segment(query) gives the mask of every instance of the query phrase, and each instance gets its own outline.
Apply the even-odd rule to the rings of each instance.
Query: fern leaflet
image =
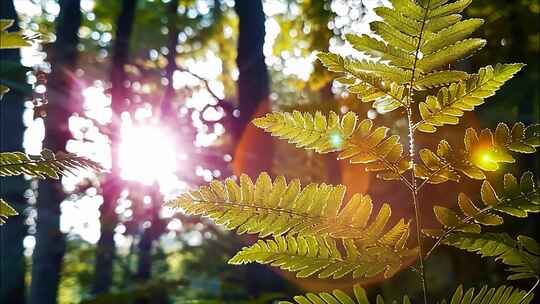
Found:
[[[409,250],[405,248],[405,242],[402,241],[391,247],[385,246],[374,246],[364,247],[358,244],[352,239],[337,241],[330,238],[310,236],[298,237],[288,235],[284,237],[279,236],[271,240],[260,240],[255,244],[249,247],[245,247],[232,258],[228,263],[237,265],[255,262],[272,265],[288,271],[295,272],[297,277],[302,278],[310,277],[314,275],[321,279],[328,278],[338,279],[350,275],[353,279],[362,278],[368,278],[383,274],[385,278],[393,276],[401,267],[403,258],[416,255],[415,250]],[[346,254],[341,253],[338,248],[338,242],[345,248]]]
[[[347,204],[344,204],[345,187],[322,184],[310,184],[302,189],[299,180],[295,179],[288,184],[283,176],[279,176],[272,182],[268,174],[261,173],[254,184],[247,175],[240,176],[240,186],[231,177],[224,182],[213,181],[210,186],[186,193],[174,200],[167,203],[168,207],[181,208],[188,214],[207,216],[229,229],[237,229],[238,234],[248,233],[259,234],[262,238],[269,235],[278,236],[285,234],[303,236],[316,235],[347,239],[352,238],[364,245],[376,244],[387,246],[391,243],[400,243],[409,238],[409,224],[402,219],[391,228],[386,228],[392,211],[387,203],[383,205],[376,216],[370,221],[373,205],[369,196],[357,194],[352,197]]]
[[[61,176],[75,169],[85,169],[102,170],[101,165],[84,157],[81,157],[74,154],[61,152],[55,153],[45,148],[40,155],[30,155],[20,152],[4,152],[0,153],[0,176],[12,176],[24,174],[34,177],[41,178],[50,178],[57,179]]]
[[[6,223],[6,219],[11,216],[15,216],[18,215],[18,212],[13,208],[4,200],[0,198],[0,225],[2,225]]]

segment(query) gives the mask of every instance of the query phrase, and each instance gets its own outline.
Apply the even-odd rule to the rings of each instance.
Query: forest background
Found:
[[[8,198],[19,213],[0,228],[0,303],[180,303],[197,300],[201,303],[267,303],[299,292],[351,287],[353,282],[339,281],[321,283],[292,277],[264,266],[233,267],[225,263],[238,249],[254,241],[248,237],[237,237],[200,218],[187,217],[161,206],[163,201],[191,188],[241,172],[254,176],[263,170],[289,177],[302,177],[302,182],[344,183],[354,192],[370,191],[379,203],[390,198],[395,202],[408,195],[379,184],[361,169],[350,169],[327,157],[298,150],[263,135],[248,123],[252,117],[273,109],[317,111],[369,110],[367,106],[345,92],[314,58],[317,51],[331,51],[346,55],[354,54],[343,38],[346,33],[370,33],[368,23],[376,18],[372,10],[387,1],[329,0],[125,0],[1,0],[0,19],[17,19],[16,26],[29,35],[40,34],[38,42],[20,50],[0,50],[0,79],[11,79],[9,92],[0,103],[0,151],[24,150],[36,154],[44,147],[77,153],[99,162],[107,169],[103,172],[82,171],[58,181],[39,181],[21,177],[1,179],[0,197]],[[477,33],[489,41],[481,54],[459,63],[459,68],[469,72],[493,62],[524,62],[528,66],[483,108],[466,116],[463,128],[442,129],[443,136],[457,141],[467,126],[494,128],[498,121],[538,123],[540,118],[540,4],[538,0],[501,1],[475,0],[465,15],[487,20]],[[505,276],[501,265],[447,248],[439,250],[427,265],[430,294],[440,299],[456,280],[471,285],[499,283]],[[369,293],[380,293],[391,300],[406,292],[411,295],[420,293],[412,271],[405,271],[389,282],[368,281]],[[525,224],[511,221],[506,225],[538,239],[540,232],[538,214]],[[368,117],[405,131],[405,122],[371,108]],[[427,194],[435,204],[452,204],[456,198],[444,196],[448,189],[441,187]],[[523,157],[516,172],[531,170],[538,174],[538,154]],[[396,218],[413,212],[404,204],[394,208]],[[428,226],[432,208],[424,207]]]

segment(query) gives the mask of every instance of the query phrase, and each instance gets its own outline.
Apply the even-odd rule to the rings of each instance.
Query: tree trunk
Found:
[[[80,0],[61,0],[60,5],[60,11],[56,24],[56,40],[53,45],[50,54],[50,60],[52,68],[47,87],[49,103],[45,125],[46,133],[44,146],[54,151],[64,150],[67,142],[71,136],[68,124],[69,117],[75,110],[76,100],[74,74],[77,61],[77,55],[78,33],[81,22]],[[37,205],[37,222],[36,245],[33,256],[32,277],[29,304],[52,304],[57,302],[58,287],[61,274],[62,262],[65,251],[65,237],[60,230],[60,205],[66,197],[60,181],[52,180],[45,180],[40,183]]]
[[[239,72],[237,86],[238,108],[240,112],[237,122],[234,127],[233,134],[234,138],[238,140],[241,136],[245,128],[258,108],[259,104],[268,99],[269,91],[269,77],[263,51],[265,32],[265,15],[263,9],[261,0],[237,0],[235,3],[235,10],[239,18],[239,34],[237,50],[237,57],[236,61]]]
[[[175,95],[175,90],[173,86],[173,75],[175,70],[177,69],[176,60],[177,53],[176,48],[178,40],[179,30],[177,12],[179,0],[171,0],[167,7],[168,28],[167,49],[168,47],[167,61],[167,65],[165,70],[166,74],[165,76],[168,81],[161,103],[161,122],[170,125],[174,120],[176,115],[175,115],[172,102]]]
[[[103,190],[103,203],[100,207],[100,212],[101,234],[97,246],[96,260],[93,287],[93,292],[95,295],[105,293],[109,291],[113,280],[113,264],[115,255],[114,231],[118,220],[115,212],[116,202],[122,189],[120,179],[119,157],[118,153],[121,122],[120,115],[126,108],[126,100],[129,96],[128,91],[124,84],[127,76],[124,68],[128,61],[129,47],[129,42],[133,27],[136,5],[137,0],[123,0],[121,12],[117,19],[117,24],[116,35],[113,50],[111,66],[111,104],[113,115],[110,132],[112,165],[111,170],[104,183]]]
[[[24,222],[25,218],[23,213],[26,206],[26,201],[23,195],[27,185],[22,176],[17,177],[1,177],[0,182],[0,196],[7,201],[18,211],[20,215],[9,218],[4,226],[0,227],[0,303],[25,303],[25,264],[23,240],[27,233],[27,228]],[[6,94],[0,102],[0,152],[23,151],[23,136],[25,128],[22,117],[24,109],[24,96],[22,91],[12,86],[10,92]],[[9,31],[18,30],[17,17],[13,1],[3,0],[0,3],[0,19],[15,19],[15,25]],[[0,54],[0,61],[8,61],[21,69],[19,49],[1,49]],[[26,83],[24,73],[18,73],[20,77],[11,80]],[[0,70],[6,69],[6,65],[0,62]],[[2,70],[2,74],[7,73]]]

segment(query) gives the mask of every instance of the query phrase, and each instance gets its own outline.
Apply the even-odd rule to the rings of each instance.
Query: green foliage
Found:
[[[402,260],[407,257],[417,253],[413,250],[405,249],[406,238],[393,239],[385,236],[376,245],[364,246],[361,241],[357,242],[353,239],[349,239],[342,241],[336,241],[327,237],[317,237],[313,236],[299,237],[289,235],[285,237],[277,237],[272,240],[260,240],[250,247],[245,247],[230,260],[230,264],[242,264],[256,262],[263,264],[268,264],[296,273],[297,278],[305,278],[317,274],[318,278],[323,279],[328,278],[339,279],[349,275],[354,279],[363,278],[369,278],[381,274],[386,278],[393,276],[400,269]],[[342,254],[337,247],[344,247],[347,254]]]
[[[415,173],[417,177],[424,179],[429,183],[436,184],[450,180],[459,181],[460,173],[472,179],[486,179],[485,171],[495,171],[500,168],[499,163],[515,163],[514,159],[509,152],[524,153],[534,153],[540,145],[540,124],[534,124],[526,127],[521,123],[517,123],[510,129],[505,123],[499,123],[494,133],[488,129],[481,130],[480,137],[472,127],[466,130],[464,138],[464,148],[457,151],[444,139],[440,142],[435,153],[428,149],[421,149],[419,153],[422,163],[415,166]]]
[[[57,152],[56,154],[45,148],[40,155],[30,155],[20,152],[6,152],[0,153],[0,176],[14,176],[24,174],[42,179],[47,178],[56,179],[75,169],[92,169],[97,171],[102,170],[101,165],[85,157],[81,157],[71,153]]]
[[[481,188],[481,193],[482,207],[475,203],[465,194],[461,192],[458,196],[458,205],[462,214],[459,214],[448,208],[440,206],[434,206],[434,212],[437,219],[443,226],[444,230],[424,230],[425,233],[431,236],[439,238],[445,238],[449,232],[459,231],[480,233],[481,229],[481,225],[494,226],[503,224],[503,218],[495,213],[496,212],[522,218],[527,217],[529,212],[540,212],[540,193],[533,176],[532,172],[526,172],[521,177],[519,182],[512,174],[505,174],[504,179],[504,188],[498,194],[488,180],[484,181]]]
[[[288,183],[283,176],[279,176],[272,182],[268,174],[261,173],[254,184],[247,175],[241,175],[239,184],[229,177],[225,182],[213,181],[209,187],[203,186],[197,190],[186,193],[166,204],[174,208],[182,208],[185,213],[208,216],[228,229],[236,229],[238,234],[248,233],[257,234],[261,237],[286,235],[313,236],[326,236],[336,239],[353,239],[363,246],[377,245],[402,248],[409,236],[409,224],[402,219],[393,226],[386,228],[392,212],[388,204],[384,204],[375,217],[371,219],[373,205],[369,196],[357,194],[352,197],[348,203],[344,204],[345,187],[311,183],[302,189],[298,178]]]
[[[8,32],[8,29],[14,24],[14,20],[8,19],[0,19],[0,49],[7,49],[20,48],[30,46],[32,41],[35,37],[24,36],[21,31],[13,32]],[[0,83],[0,101],[4,95],[10,91],[9,87]],[[2,62],[3,65],[8,65],[9,67],[10,62]],[[2,68],[5,69],[5,67]]]
[[[533,296],[532,294],[527,295],[526,292],[512,287],[503,285],[496,288],[490,288],[483,286],[477,293],[474,287],[464,291],[462,286],[459,286],[454,293],[450,301],[451,304],[472,304],[487,303],[510,304],[526,304],[531,303]],[[379,304],[390,303],[381,296],[377,294],[376,302],[370,302],[364,289],[359,285],[353,286],[354,299],[349,296],[341,290],[335,290],[331,293],[324,292],[319,294],[309,293],[303,296],[296,296],[293,298],[295,302],[281,301],[280,304],[321,304],[325,303],[332,304],[366,304],[375,303]],[[391,303],[399,303],[408,304],[412,303],[408,297],[404,296],[401,302],[392,301]],[[448,303],[444,299],[441,303]]]
[[[488,66],[480,69],[478,74],[471,75],[465,80],[461,80],[446,87],[441,88],[436,95],[429,95],[424,102],[419,102],[419,111],[422,118],[415,126],[419,131],[426,132],[435,132],[437,128],[446,124],[454,125],[459,123],[459,118],[464,115],[464,111],[473,111],[475,107],[484,103],[484,99],[493,95],[503,84],[514,76],[525,64],[500,64],[494,67]],[[451,82],[451,79],[446,79],[445,82]]]
[[[443,243],[464,250],[482,255],[482,257],[492,257],[511,267],[507,271],[514,273],[508,276],[509,280],[534,278],[540,275],[540,245],[533,239],[529,237],[521,235],[515,241],[507,233],[470,233],[459,232],[451,234],[444,239]]]
[[[56,154],[45,148],[40,155],[30,155],[20,152],[4,152],[0,153],[0,177],[7,176],[14,176],[24,174],[29,176],[43,179],[48,178],[56,179],[75,169],[90,169],[98,171],[102,170],[101,165],[91,160],[84,157],[77,156],[71,153],[57,152]],[[10,216],[17,215],[17,212],[5,201],[0,198],[0,225],[5,223],[4,218]]]
[[[19,48],[29,46],[31,45],[31,39],[23,35],[21,31],[15,32],[8,32],[7,30],[14,24],[14,20],[0,19],[0,49]]]
[[[295,111],[291,113],[275,112],[254,120],[254,124],[275,136],[306,149],[312,149],[319,153],[340,152],[338,159],[349,159],[352,164],[366,164],[366,170],[379,172],[378,177],[387,180],[400,179],[401,175],[410,168],[410,162],[403,157],[403,147],[399,142],[399,135],[388,136],[389,127],[378,127],[373,130],[373,122],[368,118],[358,123],[358,116],[353,112],[348,112],[341,118],[333,112],[329,113],[328,118],[318,111],[314,116],[309,113],[302,113]]]
[[[422,231],[419,193],[423,186],[451,181],[459,182],[463,176],[484,181],[481,190],[482,207],[463,193],[458,196],[459,213],[437,205],[434,209],[436,218],[442,225],[442,229],[422,230],[437,241],[427,255],[421,250],[405,249],[410,227],[402,220],[386,233],[384,229],[390,213],[390,206],[384,205],[370,225],[366,226],[372,207],[368,196],[356,195],[343,207],[344,188],[318,184],[308,185],[302,190],[297,182],[286,183],[282,176],[273,181],[265,174],[260,175],[255,184],[245,176],[240,177],[240,186],[230,178],[224,183],[216,182],[181,196],[168,205],[182,208],[189,214],[202,214],[210,217],[227,228],[274,238],[260,240],[252,246],[245,247],[229,261],[233,264],[259,262],[295,272],[298,277],[340,278],[346,276],[358,279],[382,274],[387,278],[399,270],[403,258],[413,253],[418,255],[424,302],[428,303],[423,260],[441,243],[495,258],[510,266],[511,279],[538,277],[538,243],[521,235],[516,242],[504,234],[482,233],[481,225],[498,226],[503,223],[502,213],[524,218],[531,212],[540,212],[539,195],[531,172],[524,173],[519,184],[513,175],[505,174],[503,191],[496,192],[486,178],[486,173],[501,169],[501,163],[515,163],[512,153],[534,153],[540,144],[540,125],[526,127],[520,122],[511,127],[501,122],[494,131],[486,129],[478,133],[472,128],[466,129],[463,148],[455,149],[444,139],[439,142],[436,151],[416,146],[416,131],[434,133],[439,127],[458,124],[465,112],[474,110],[525,66],[519,63],[483,67],[475,74],[452,69],[452,64],[467,58],[485,46],[486,40],[470,36],[484,23],[481,19],[464,20],[460,14],[469,6],[472,0],[449,1],[445,0],[390,0],[392,7],[376,8],[375,13],[383,19],[370,24],[375,36],[346,34],[346,41],[370,60],[363,60],[322,52],[317,55],[323,66],[340,76],[335,80],[362,101],[370,103],[381,114],[393,111],[405,114],[408,128],[408,143],[402,144],[398,135],[389,135],[389,128],[384,126],[375,127],[370,119],[360,121],[358,113],[348,112],[343,116],[333,113],[274,112],[254,120],[254,124],[272,135],[304,149],[322,153],[336,152],[337,159],[348,159],[351,164],[363,163],[368,171],[375,171],[382,180],[399,180],[410,190],[417,231]],[[480,291],[457,289],[449,303],[528,303],[532,301],[534,287],[528,292],[502,286],[496,289],[484,287]],[[341,290],[332,293],[310,294],[293,298],[298,303],[356,303]],[[356,286],[354,290],[357,303],[369,303],[362,288]],[[417,234],[418,245],[422,249],[423,237]],[[407,156],[403,156],[404,145],[410,148]],[[384,303],[383,297],[377,297],[377,303]],[[405,297],[402,303],[411,303]],[[416,160],[417,149],[420,160]]]
[[[18,215],[18,212],[14,209],[4,200],[0,198],[0,225],[6,224],[5,223],[5,219],[9,218],[7,217]]]

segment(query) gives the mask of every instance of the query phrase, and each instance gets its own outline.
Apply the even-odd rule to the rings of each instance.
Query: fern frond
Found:
[[[415,252],[401,247],[373,246],[363,247],[351,239],[340,241],[325,237],[317,237],[313,236],[297,237],[288,235],[284,237],[279,236],[271,240],[260,240],[255,244],[249,247],[245,247],[228,261],[232,264],[236,265],[256,262],[262,264],[269,264],[287,271],[296,272],[297,277],[304,278],[316,275],[322,279],[328,278],[337,279],[352,275],[352,279],[363,278],[368,278],[383,274],[385,278],[391,277],[400,269],[403,258],[410,256]],[[337,246],[344,246],[346,253],[341,253]]]
[[[507,233],[469,233],[457,232],[449,235],[443,242],[444,244],[475,253],[479,254],[483,257],[492,257],[511,267],[506,270],[512,273],[508,278],[510,280],[534,278],[540,275],[540,244],[530,237],[519,235],[515,241]]]
[[[305,295],[300,296],[296,296],[292,299],[296,302],[280,301],[279,304],[292,304],[296,303],[301,304],[322,304],[326,303],[333,304],[370,304],[365,290],[358,284],[353,286],[354,299],[341,290],[336,289],[331,293],[324,292],[317,294],[313,293],[309,293]],[[403,304],[412,304],[408,296],[403,296]],[[377,297],[377,304],[385,304],[384,300],[379,294]]]
[[[377,244],[381,246],[395,246],[404,242],[409,237],[409,224],[402,219],[392,227],[386,228],[392,211],[387,203],[383,205],[376,216],[370,221],[373,205],[369,196],[356,194],[345,205],[343,200],[346,190],[344,186],[332,186],[324,184],[310,184],[302,189],[299,180],[295,179],[288,184],[283,176],[279,176],[272,182],[267,173],[261,173],[254,184],[248,176],[242,174],[239,185],[231,177],[224,182],[213,181],[210,186],[186,193],[167,203],[168,207],[181,208],[188,214],[208,216],[218,224],[222,224],[228,229],[237,229],[238,234],[248,233],[259,234],[261,238],[269,235],[278,236],[285,234],[302,236],[311,235],[327,236],[334,238],[354,239],[361,244]]]
[[[458,22],[440,31],[432,37],[424,42],[420,49],[420,50],[424,55],[428,55],[436,51],[447,47],[464,39],[468,37],[481,26],[485,22],[481,19],[474,18]]]
[[[14,24],[14,20],[10,19],[0,19],[0,49],[4,49],[19,48],[29,46],[31,46],[31,38],[27,37],[23,35],[22,31],[14,32],[8,32],[7,30]]]
[[[366,170],[376,172],[381,179],[399,179],[406,170],[410,169],[410,162],[403,157],[403,148],[399,141],[399,136],[395,135],[388,136],[388,127],[378,127],[373,130],[373,122],[367,118],[359,123],[356,113],[349,112],[341,118],[331,111],[327,118],[320,113],[316,113],[314,117],[308,113],[293,112],[293,113],[274,112],[253,121],[254,124],[275,136],[306,149],[312,149],[320,153],[339,151],[338,159],[349,159],[352,164],[360,163],[366,164]]]
[[[426,234],[438,238],[444,237],[444,235],[454,231],[471,232],[480,232],[481,228],[480,225],[486,225],[493,226],[503,224],[503,218],[494,213],[497,212],[503,213],[517,217],[527,217],[529,212],[535,213],[540,212],[540,191],[534,181],[534,175],[530,172],[525,172],[521,177],[519,183],[513,175],[508,173],[504,175],[504,186],[502,190],[497,192],[489,181],[485,180],[481,187],[481,197],[482,205],[476,204],[464,193],[458,194],[458,205],[462,214],[458,214],[451,209],[440,206],[434,206],[434,211],[437,219],[443,226],[445,230],[425,230]]]
[[[24,174],[34,177],[41,178],[51,178],[56,179],[75,169],[90,169],[98,171],[102,169],[101,165],[84,157],[81,157],[71,153],[57,152],[56,154],[45,148],[40,155],[30,155],[20,152],[4,152],[0,153],[0,176],[12,176]]]
[[[453,294],[449,303],[454,304],[476,304],[483,303],[512,304],[528,304],[532,302],[534,294],[527,295],[527,292],[513,287],[503,285],[496,288],[490,288],[483,286],[478,292],[474,287],[466,290],[460,285]],[[404,296],[401,302],[394,301],[390,302],[384,300],[382,296],[377,295],[375,302],[370,302],[364,289],[359,285],[354,285],[353,289],[354,299],[341,290],[335,290],[331,293],[324,292],[317,294],[311,293],[301,296],[297,296],[293,298],[294,302],[284,301],[280,301],[279,304],[322,304],[326,303],[331,304],[366,304],[375,303],[380,304],[391,303],[395,304],[399,303],[408,304],[412,304],[408,296]],[[445,304],[448,301],[441,301]]]
[[[399,84],[406,82],[410,77],[411,73],[400,68],[364,60],[363,61],[347,58],[346,59],[334,54],[328,53],[319,53],[318,57],[321,62],[330,71],[347,73],[347,81],[342,83],[347,85],[347,89],[350,93],[357,94],[362,102],[373,102],[373,107],[382,113],[390,112],[404,105],[403,102],[408,93],[406,87]]]
[[[484,103],[484,99],[491,96],[507,81],[512,78],[515,74],[521,70],[524,64],[506,64],[502,65],[498,64],[495,68],[488,66],[480,69],[478,74],[473,75],[467,80],[452,84],[439,90],[437,96],[429,95],[425,101],[419,103],[419,109],[422,120],[415,125],[415,129],[425,132],[435,132],[437,127],[447,124],[457,124],[459,121],[459,117],[463,116],[464,111],[472,111],[475,107]]]
[[[484,171],[491,172],[499,169],[501,163],[512,163],[516,161],[510,152],[523,153],[534,153],[540,145],[540,125],[534,124],[527,127],[521,123],[517,123],[510,129],[505,123],[499,123],[494,133],[488,129],[481,130],[480,137],[472,127],[466,130],[464,138],[464,148],[456,152],[445,139],[439,143],[436,153],[428,149],[421,149],[419,154],[422,163],[415,166],[416,176],[433,184],[445,182],[449,180],[458,181],[461,173],[470,178],[477,179],[486,179]]]
[[[263,117],[252,120],[257,127],[261,128],[270,133],[274,136],[294,144],[299,148],[314,150],[319,153],[327,153],[341,150],[344,144],[349,141],[358,127],[357,123],[358,119],[357,115],[353,112],[349,112],[340,118],[336,113],[332,111],[326,116],[319,112],[314,115],[297,111],[291,113],[287,112],[276,112],[270,113]]]
[[[415,89],[420,90],[425,90],[443,86],[449,85],[453,83],[465,80],[470,76],[466,72],[458,71],[438,71],[436,72],[430,73],[420,77],[415,81],[414,86],[415,84]]]
[[[488,288],[487,286],[483,286],[477,293],[474,288],[471,288],[466,291],[464,291],[462,286],[460,285],[454,293],[449,303],[454,304],[490,303],[505,304],[527,304],[531,303],[534,297],[533,293],[529,294],[525,291],[509,286],[502,285],[497,288]],[[441,303],[445,304],[448,302],[444,301]]]
[[[18,212],[9,205],[4,199],[0,198],[0,225],[2,225],[6,223],[6,219],[11,216],[15,216],[18,215]]]
[[[393,46],[385,44],[385,43],[367,35],[362,35],[360,36],[352,34],[347,34],[346,39],[351,45],[355,49],[374,58],[388,61],[393,65],[401,68],[410,69],[413,65],[415,57],[405,51]]]

